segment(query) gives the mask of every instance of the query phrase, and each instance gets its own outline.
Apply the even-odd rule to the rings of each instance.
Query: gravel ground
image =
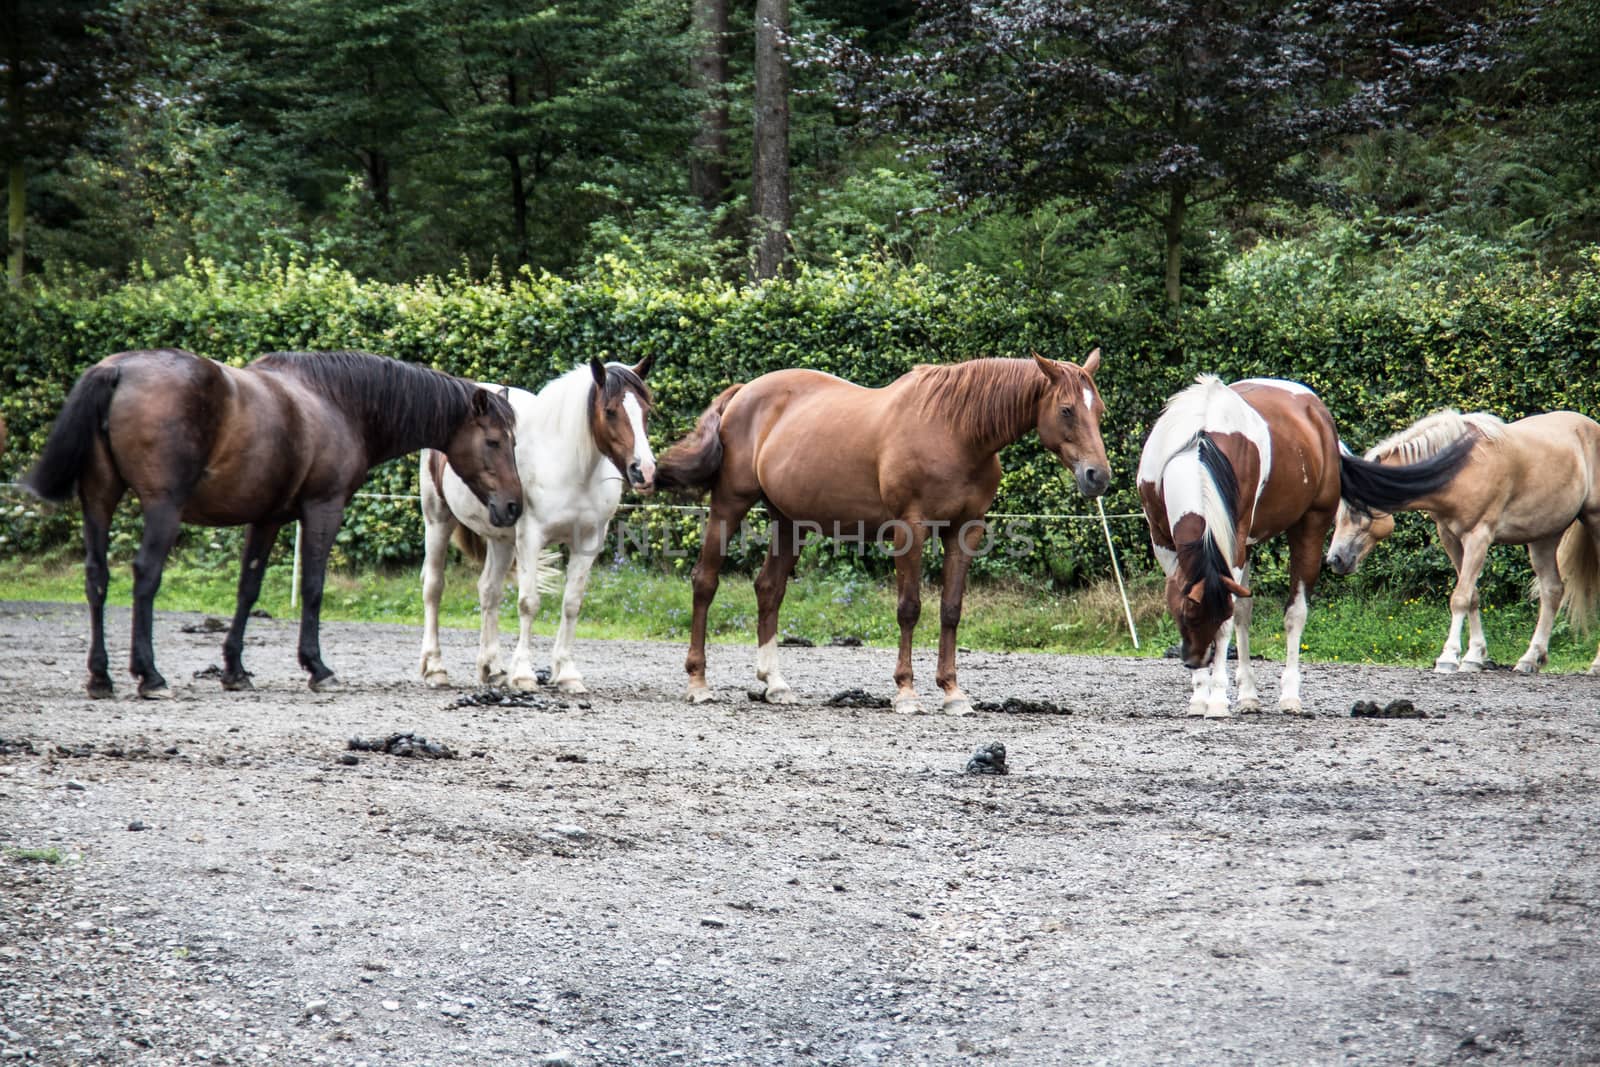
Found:
[[[156,652],[177,699],[88,702],[80,692],[86,625],[82,607],[0,602],[0,1057],[27,1063],[889,1063],[1600,1062],[1600,789],[1600,678],[1430,675],[1415,670],[1311,665],[1303,688],[1315,718],[1186,719],[1186,673],[1173,661],[967,653],[961,677],[973,698],[1059,701],[1072,715],[986,714],[958,719],[822,706],[839,689],[891,692],[892,652],[850,648],[785,649],[785,673],[806,703],[780,708],[748,703],[753,648],[713,647],[710,677],[724,701],[700,708],[681,704],[681,646],[591,641],[579,647],[592,695],[539,708],[463,706],[413,680],[419,631],[383,625],[327,625],[324,651],[347,688],[312,695],[294,661],[292,622],[256,620],[246,655],[259,689],[234,695],[192,674],[220,661],[220,636],[181,634],[196,615],[159,614]],[[347,752],[347,741],[411,731],[456,750],[457,760]],[[1351,719],[1352,702],[1410,698],[1430,719]],[[990,740],[1008,746],[1011,775],[962,774],[971,751]],[[446,632],[445,657],[458,680],[469,676],[476,635]],[[112,661],[125,662],[128,612],[111,612]],[[13,850],[50,847],[61,863],[24,862]],[[931,652],[917,666],[932,696]]]

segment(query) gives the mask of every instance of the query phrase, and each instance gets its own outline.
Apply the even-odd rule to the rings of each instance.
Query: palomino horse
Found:
[[[1419,486],[1436,488],[1463,459],[1461,452],[1433,458],[1430,466],[1378,469],[1342,452],[1330,413],[1310,389],[1296,382],[1255,378],[1227,386],[1214,376],[1201,376],[1195,385],[1172,397],[1145,442],[1137,482],[1156,555],[1167,576],[1166,597],[1180,630],[1182,662],[1194,671],[1189,714],[1219,719],[1231,715],[1225,661],[1235,618],[1239,635],[1237,680],[1240,712],[1261,711],[1249,650],[1249,546],[1283,533],[1289,538],[1292,592],[1285,613],[1286,658],[1280,684],[1279,708],[1288,714],[1301,714],[1299,651],[1310,596],[1319,575],[1323,540],[1334,520],[1343,490],[1377,506]]]
[[[651,491],[656,466],[644,428],[652,397],[643,380],[653,359],[649,356],[634,367],[594,360],[548,383],[538,394],[511,388],[509,398],[516,415],[516,459],[526,506],[513,531],[496,529],[486,508],[436,451],[423,452],[420,484],[426,533],[423,571],[424,623],[421,671],[426,684],[437,687],[449,684],[439,645],[438,614],[447,549],[453,532],[469,553],[484,560],[478,588],[482,615],[477,666],[480,682],[498,685],[508,680],[500,661],[498,612],[503,584],[513,557],[518,565],[519,640],[511,661],[509,684],[518,689],[536,688],[531,649],[531,624],[539,609],[544,546],[564,542],[570,549],[561,621],[552,651],[551,680],[565,693],[585,691],[573,658],[574,632],[591,567],[602,549],[607,526],[620,503],[623,477],[637,492]]]
[[[1369,450],[1365,459],[1386,465],[1416,461],[1467,441],[1472,456],[1453,480],[1426,494],[1418,494],[1383,512],[1346,505],[1340,509],[1327,565],[1338,574],[1351,574],[1374,545],[1393,532],[1393,510],[1421,510],[1435,520],[1440,540],[1459,576],[1450,599],[1451,630],[1434,668],[1442,673],[1483,669],[1486,651],[1476,586],[1491,544],[1526,544],[1539,586],[1540,612],[1531,642],[1515,669],[1533,674],[1547,661],[1548,641],[1558,609],[1564,608],[1580,629],[1590,624],[1600,604],[1600,423],[1568,410],[1536,415],[1508,424],[1493,415],[1446,410],[1427,416]],[[1465,658],[1460,656],[1463,618],[1470,618],[1470,639]],[[1599,651],[1589,673],[1600,674]]]
[[[662,455],[657,473],[658,488],[712,492],[700,557],[693,571],[693,609],[687,698],[696,703],[713,699],[705,677],[706,618],[729,541],[752,506],[764,498],[772,518],[769,555],[755,582],[758,604],[757,676],[770,703],[794,702],[794,693],[779,674],[776,635],[779,609],[806,529],[892,542],[897,577],[900,638],[894,707],[903,712],[921,711],[913,684],[910,641],[920,613],[921,553],[930,530],[938,530],[944,549],[937,680],[946,713],[966,713],[972,706],[956,683],[956,636],[967,572],[984,539],[983,518],[1001,481],[999,450],[1035,428],[1044,446],[1074,470],[1080,490],[1090,498],[1104,493],[1111,479],[1098,424],[1104,407],[1092,378],[1101,361],[1097,348],[1081,366],[1045,359],[981,359],[949,366],[920,366],[885,387],[871,390],[813,370],[785,369],[725,390],[703,414],[693,432]]]
[[[452,465],[485,501],[496,525],[511,525],[521,512],[522,495],[513,460],[513,413],[503,397],[444,373],[361,352],[272,353],[239,370],[181,350],[130,351],[108,357],[84,373],[69,395],[26,485],[44,500],[65,500],[75,485],[83,507],[87,596],[92,620],[87,689],[92,698],[112,696],[103,631],[109,525],[118,502],[130,487],[139,499],[145,525],[135,560],[131,669],[143,698],[171,695],[155,665],[152,646],[153,605],[166,559],[184,521],[209,526],[248,525],[235,615],[223,646],[223,687],[232,690],[251,688],[242,660],[244,631],[277,533],[286,522],[300,520],[303,531],[302,611],[298,655],[314,691],[336,684],[320,655],[319,622],[326,563],[345,508],[373,465],[427,446],[444,449]]]

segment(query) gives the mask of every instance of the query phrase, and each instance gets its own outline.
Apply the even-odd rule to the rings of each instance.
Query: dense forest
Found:
[[[236,265],[292,257],[334,260],[360,277],[397,281],[429,274],[508,277],[524,267],[574,277],[618,257],[668,279],[735,278],[868,255],[950,271],[969,264],[1034,289],[1124,285],[1134,301],[1171,306],[1202,297],[1228,261],[1268,241],[1345,259],[1348,285],[1385,268],[1394,249],[1423,250],[1444,274],[1568,269],[1600,230],[1600,88],[1591,71],[1600,49],[1600,3],[1201,3],[1137,0],[1098,3],[794,0],[4,0],[0,125],[12,284],[37,276],[107,282],[179,272],[190,259]]]

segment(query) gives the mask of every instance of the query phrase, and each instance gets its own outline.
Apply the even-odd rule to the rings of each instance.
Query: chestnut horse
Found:
[[[998,451],[1031,430],[1075,473],[1080,490],[1091,498],[1105,493],[1111,478],[1098,425],[1104,407],[1093,380],[1101,359],[1097,348],[1081,366],[1047,359],[981,359],[949,366],[919,366],[883,388],[868,389],[814,370],[780,370],[725,390],[702,415],[694,431],[659,457],[657,488],[712,493],[700,557],[693,571],[693,609],[687,699],[696,703],[713,699],[705,677],[706,618],[729,541],[754,503],[764,499],[771,515],[769,555],[755,582],[758,604],[757,676],[770,703],[796,700],[778,669],[777,617],[806,530],[892,542],[896,570],[900,635],[894,708],[902,712],[921,712],[913,681],[910,641],[920,613],[921,552],[930,531],[938,531],[944,550],[937,682],[943,693],[942,711],[960,714],[972,709],[956,680],[956,634],[968,568],[984,541],[983,518],[1002,479]]]
[[[1240,712],[1261,711],[1249,650],[1249,546],[1283,533],[1289,540],[1291,592],[1284,616],[1286,655],[1280,683],[1279,708],[1289,714],[1301,714],[1299,651],[1311,593],[1319,576],[1323,541],[1334,520],[1342,493],[1379,507],[1406,493],[1443,484],[1465,458],[1462,452],[1444,453],[1417,467],[1385,468],[1356,459],[1341,448],[1331,415],[1313,391],[1298,382],[1253,378],[1229,386],[1207,374],[1171,399],[1144,443],[1137,484],[1156,556],[1167,576],[1166,598],[1180,631],[1182,662],[1193,671],[1189,714],[1223,719],[1231,714],[1226,669],[1227,651],[1236,619],[1239,636],[1237,681]]]
[[[1482,671],[1487,655],[1476,586],[1491,544],[1527,544],[1537,583],[1541,610],[1529,645],[1515,670],[1535,674],[1547,660],[1549,638],[1558,610],[1565,609],[1576,626],[1587,629],[1600,605],[1600,423],[1570,410],[1534,415],[1509,424],[1485,412],[1465,414],[1447,410],[1431,414],[1368,450],[1366,459],[1387,465],[1422,459],[1464,441],[1471,443],[1471,457],[1454,479],[1430,493],[1406,500],[1399,509],[1424,511],[1435,521],[1440,540],[1458,575],[1450,600],[1452,627],[1434,669],[1440,673]],[[1389,512],[1341,506],[1327,564],[1338,574],[1352,573],[1372,547],[1391,533],[1395,524]],[[1463,619],[1470,619],[1470,639],[1465,657],[1460,656]],[[1599,651],[1589,673],[1600,674]]]
[[[466,553],[483,564],[478,587],[481,616],[477,680],[524,690],[536,689],[531,633],[546,575],[543,559],[546,544],[564,543],[570,546],[561,619],[551,653],[551,682],[565,693],[586,691],[573,656],[575,629],[590,570],[602,549],[608,524],[620,503],[624,476],[635,491],[650,492],[656,466],[645,429],[652,402],[645,380],[654,357],[647,357],[635,366],[592,360],[545,385],[537,394],[515,388],[507,392],[517,420],[516,467],[522,480],[525,508],[513,531],[494,529],[489,512],[460,478],[449,471],[443,453],[423,451],[420,479],[426,545],[422,579],[424,610],[421,673],[426,685],[437,688],[449,683],[439,642],[438,619],[448,545],[454,535]],[[499,604],[506,575],[514,559],[518,567],[519,638],[507,672],[500,659]]]
[[[244,630],[279,528],[298,519],[303,529],[302,611],[298,655],[314,691],[336,684],[320,655],[319,622],[326,563],[346,505],[375,464],[427,447],[444,449],[451,464],[487,505],[495,525],[512,525],[521,511],[522,495],[513,460],[514,416],[504,397],[460,378],[387,358],[357,352],[272,353],[239,370],[177,349],[116,353],[87,370],[75,384],[26,483],[42,499],[64,501],[75,487],[83,508],[86,591],[91,619],[87,690],[94,699],[113,696],[103,633],[109,527],[115,507],[130,487],[139,498],[144,524],[134,569],[131,669],[143,698],[172,695],[153,660],[153,602],[182,521],[209,526],[247,525],[235,615],[223,645],[223,687],[234,690],[251,688],[242,660]]]

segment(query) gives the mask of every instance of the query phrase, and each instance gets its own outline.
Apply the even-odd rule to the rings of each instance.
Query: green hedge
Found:
[[[182,276],[82,294],[62,285],[29,288],[0,298],[0,403],[13,437],[0,466],[10,479],[27,467],[75,376],[106,354],[132,348],[179,346],[237,365],[274,349],[363,348],[478,378],[535,387],[592,354],[632,361],[653,353],[659,409],[651,430],[658,447],[685,431],[708,400],[726,385],[779,367],[813,366],[865,384],[883,384],[916,364],[1030,352],[1077,360],[1097,344],[1106,352],[1100,382],[1108,407],[1104,429],[1116,479],[1107,511],[1138,511],[1132,480],[1141,441],[1166,397],[1203,369],[1231,378],[1268,374],[1304,380],[1327,400],[1347,441],[1356,450],[1434,407],[1486,408],[1509,418],[1559,407],[1600,412],[1600,255],[1577,277],[1427,286],[1412,282],[1360,287],[1343,284],[1333,258],[1268,248],[1237,261],[1205,302],[1174,320],[1139,310],[1113,285],[1088,293],[1021,293],[974,273],[953,276],[870,263],[803,272],[795,280],[754,289],[713,283],[668,290],[616,265],[581,281],[526,275],[506,284],[447,279],[402,286],[363,282],[329,264],[283,264],[243,271],[198,264]],[[1037,524],[1035,556],[986,560],[986,571],[1020,570],[1070,585],[1107,571],[1104,542],[1095,523],[1062,521]],[[358,499],[347,516],[339,548],[348,563],[403,562],[420,556],[420,523],[414,505]],[[1091,510],[1032,437],[1009,450],[996,512],[1075,514]],[[1364,578],[1419,589],[1449,574],[1443,554],[1427,545],[1427,525],[1409,521],[1394,544],[1375,555]],[[0,552],[35,551],[75,536],[74,508],[53,515],[12,493],[6,498]],[[1151,567],[1142,521],[1113,523],[1124,556],[1135,571]],[[395,493],[415,492],[415,462],[408,458],[375,471],[370,489]],[[680,513],[650,512],[647,521],[692,553],[696,524]],[[191,534],[191,547],[231,554],[237,541],[207,530]],[[1497,581],[1519,583],[1526,567],[1509,553],[1495,563]],[[126,550],[134,529],[123,519],[116,544]],[[1269,553],[1263,566],[1269,582],[1280,563]]]

